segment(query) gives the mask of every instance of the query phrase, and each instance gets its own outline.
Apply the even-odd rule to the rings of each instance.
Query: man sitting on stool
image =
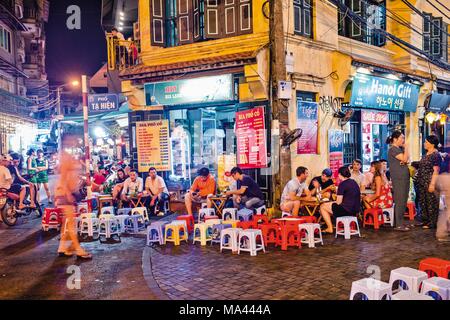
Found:
[[[226,196],[237,195],[234,200],[234,206],[239,209],[244,206],[248,209],[252,209],[260,207],[264,205],[264,197],[262,192],[260,188],[252,178],[247,175],[244,175],[242,171],[239,167],[234,167],[231,171],[231,175],[233,179],[237,181],[237,189],[226,192]]]
[[[207,203],[207,197],[214,195],[216,188],[216,183],[214,177],[210,173],[208,168],[203,168],[198,171],[199,175],[194,181],[189,191],[185,196],[185,203],[188,214],[192,216],[192,203]]]
[[[121,196],[122,201],[129,205],[132,199],[138,197],[143,191],[143,182],[142,178],[138,177],[137,171],[132,169],[129,173],[129,178],[125,179],[124,185]]]
[[[308,177],[309,173],[307,168],[303,167],[298,167],[296,170],[297,177],[289,181],[286,185],[283,191],[281,198],[281,202],[280,207],[283,212],[290,212],[294,216],[298,216],[301,205],[301,201],[313,200],[311,196],[311,192],[308,188],[306,181]],[[306,196],[302,196],[303,192]]]
[[[151,196],[146,199],[146,207],[149,207],[150,214],[157,214],[159,210],[159,215],[164,215],[164,204],[169,200],[169,196],[167,187],[163,178],[157,175],[157,170],[153,166],[149,170],[149,175],[146,180],[145,185],[145,192]]]

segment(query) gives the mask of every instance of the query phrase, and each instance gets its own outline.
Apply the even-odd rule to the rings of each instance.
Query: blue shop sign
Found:
[[[115,111],[119,110],[119,106],[118,95],[116,94],[94,94],[88,96],[88,101],[89,111],[92,112],[106,112]]]
[[[398,80],[389,79],[363,74],[359,74],[357,73],[354,78],[352,88],[352,93],[350,103],[351,106],[356,107],[388,110],[397,111],[416,112],[419,95],[419,86]]]

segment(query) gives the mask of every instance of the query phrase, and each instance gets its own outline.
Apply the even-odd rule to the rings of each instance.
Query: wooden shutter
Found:
[[[362,23],[356,19],[355,18],[356,22],[351,22],[350,33],[351,38],[362,41],[363,39],[363,32]],[[361,0],[350,0],[350,9],[360,17],[364,17],[365,15],[363,7],[363,4]]]
[[[202,36],[201,31],[201,27],[200,4],[200,0],[192,0],[193,2],[193,41],[197,41],[201,40]]]
[[[423,23],[423,51],[429,54],[431,53],[431,14],[424,14]]]
[[[193,38],[193,25],[194,27],[193,18],[193,0],[177,0],[177,20],[178,42],[180,45],[184,44],[193,43],[194,39]]]
[[[165,12],[165,0],[151,0],[150,16],[150,20],[151,26],[150,25],[151,35],[151,44],[154,46],[158,46],[165,47],[165,19],[166,21]]]
[[[436,57],[441,57],[442,55],[442,36],[443,22],[442,18],[435,18],[433,17],[431,21],[431,54]]]
[[[248,34],[253,32],[252,0],[236,0],[237,4],[236,3],[238,19],[239,34]]]
[[[224,4],[223,8],[224,16],[223,14],[224,19],[221,23],[223,27],[223,36],[225,37],[236,36],[239,31],[239,27],[238,14],[239,6],[238,4],[239,0],[223,0]]]
[[[220,20],[221,12],[221,8],[223,5],[223,0],[205,0],[204,7],[205,7],[204,11],[205,31],[205,38],[210,39],[222,38],[222,30]]]

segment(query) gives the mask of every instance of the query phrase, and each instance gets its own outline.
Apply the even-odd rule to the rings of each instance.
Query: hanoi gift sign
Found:
[[[357,73],[354,78],[352,86],[352,93],[350,103],[351,106],[365,108],[380,109],[398,111],[415,112],[417,107],[419,92],[419,87],[416,85],[401,81],[372,76],[370,75]]]
[[[115,94],[95,94],[93,95],[89,95],[88,97],[88,101],[89,111],[92,112],[107,112],[119,110],[119,105],[118,96]]]
[[[233,78],[231,74],[223,75],[204,77],[184,80],[180,80],[145,84],[146,103],[148,106],[155,105],[173,105],[197,103],[203,103],[223,101],[234,101],[233,88]]]

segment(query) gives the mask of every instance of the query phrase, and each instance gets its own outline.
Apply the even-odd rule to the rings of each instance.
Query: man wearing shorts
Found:
[[[294,216],[298,216],[301,205],[301,201],[303,201],[311,199],[311,192],[308,188],[306,181],[308,177],[309,173],[308,169],[304,167],[298,167],[296,170],[296,178],[294,178],[287,183],[283,191],[281,198],[281,202],[280,207],[283,212],[290,212]],[[301,196],[304,192],[305,196]]]

